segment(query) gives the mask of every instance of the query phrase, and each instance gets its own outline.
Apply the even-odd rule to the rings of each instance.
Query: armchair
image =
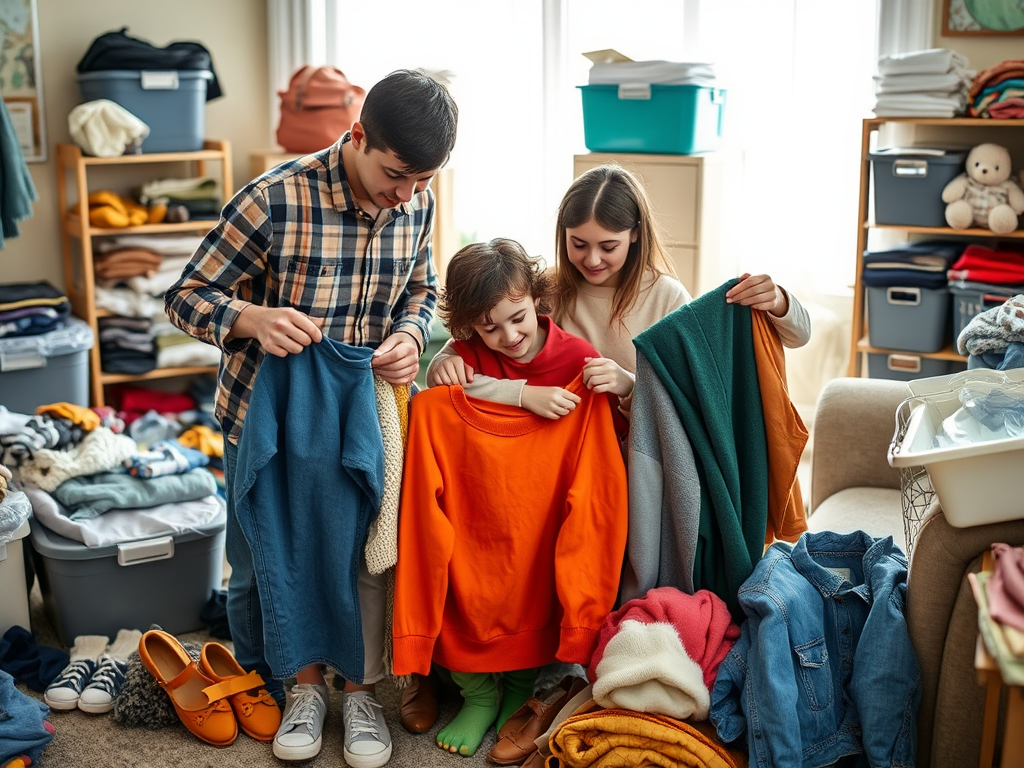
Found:
[[[1024,545],[1024,519],[958,529],[948,523],[938,503],[932,502],[915,536],[908,575],[907,622],[922,674],[922,697],[918,715],[918,767],[961,768],[979,764],[985,690],[978,684],[974,668],[974,653],[977,636],[977,609],[966,575],[980,570],[981,558],[992,542],[1003,541],[1015,545]],[[876,537],[892,534],[897,544],[905,544],[899,473],[888,465],[888,448],[894,434],[897,405],[911,393],[905,383],[880,379],[842,378],[827,382],[816,407],[811,465],[811,493],[808,522],[811,531],[832,530],[843,532],[861,529]]]

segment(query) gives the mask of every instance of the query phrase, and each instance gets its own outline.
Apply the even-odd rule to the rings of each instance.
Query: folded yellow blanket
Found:
[[[744,754],[730,750],[717,741],[713,727],[706,723],[689,723],[658,715],[617,708],[610,708],[574,715],[562,722],[550,737],[551,756],[547,758],[547,768],[645,768],[649,766],[663,768],[743,768],[748,762]]]

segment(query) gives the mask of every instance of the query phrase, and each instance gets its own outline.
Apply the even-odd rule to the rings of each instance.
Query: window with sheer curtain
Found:
[[[740,172],[726,194],[728,232],[719,261],[727,269],[766,272],[804,295],[847,292],[853,281],[854,214],[857,204],[861,119],[871,113],[876,55],[876,0],[535,0],[392,0],[378,13],[355,21],[345,0],[311,0],[327,9],[312,25],[314,39],[322,28],[327,59],[366,88],[396,68],[413,67],[449,71],[460,112],[459,138],[451,162],[454,173],[454,217],[461,243],[501,236],[517,239],[533,254],[553,254],[554,220],[559,199],[572,179],[572,154],[584,152],[580,85],[586,84],[590,62],[581,53],[611,47],[637,60],[711,61],[727,94],[723,149],[735,156]]]

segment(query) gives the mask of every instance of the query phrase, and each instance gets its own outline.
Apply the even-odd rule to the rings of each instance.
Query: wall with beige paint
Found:
[[[248,180],[249,154],[272,145],[272,132],[268,116],[267,19],[266,0],[176,0],[172,3],[132,2],[121,0],[38,0],[40,51],[48,144],[48,162],[28,165],[39,194],[32,217],[22,223],[20,237],[6,240],[0,252],[0,282],[46,280],[63,288],[53,144],[68,141],[67,113],[81,101],[74,68],[96,36],[127,26],[127,34],[159,46],[180,40],[200,41],[210,52],[224,96],[206,104],[206,137],[229,140],[232,144],[236,187]]]

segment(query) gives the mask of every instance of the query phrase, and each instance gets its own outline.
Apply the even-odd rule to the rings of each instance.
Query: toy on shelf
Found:
[[[1007,149],[997,144],[985,143],[973,147],[967,157],[965,171],[948,183],[943,190],[942,199],[947,205],[944,217],[951,228],[965,229],[975,226],[989,229],[996,234],[1005,235],[1017,229],[1019,216],[1024,214],[1024,192],[1011,176],[1011,158]]]

